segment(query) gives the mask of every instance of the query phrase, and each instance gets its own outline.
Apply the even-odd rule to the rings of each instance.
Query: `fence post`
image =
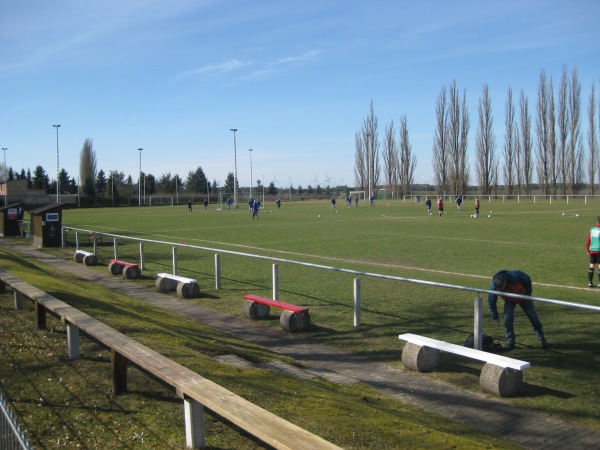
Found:
[[[361,286],[359,278],[355,278],[354,281],[354,326],[361,326]]]
[[[144,257],[144,243],[142,242],[140,242],[140,269],[144,270],[146,267],[145,268]]]
[[[272,281],[273,299],[275,300],[279,300],[279,292],[278,271],[278,264],[273,264],[272,269]]]
[[[204,406],[195,400],[195,399],[185,396],[184,401],[185,435],[186,433],[186,447],[194,449],[205,448],[204,414]]]
[[[67,333],[68,351],[69,359],[73,360],[80,357],[80,349],[79,328],[71,323],[67,322],[66,326],[67,328]]]
[[[79,250],[79,235],[77,230],[75,233],[75,240],[76,250]]]
[[[113,240],[114,255],[114,259],[117,260],[118,260],[118,245],[117,240],[115,237]]]
[[[221,273],[220,260],[220,256],[219,254],[215,254],[214,265],[215,263],[215,289],[217,290],[221,288]]]
[[[178,247],[174,246],[172,248],[172,260],[173,272],[172,270],[173,275],[178,275],[178,269],[177,252],[177,248]]]
[[[478,295],[474,300],[474,348],[480,350],[482,349],[483,337],[483,307],[483,301],[482,297]]]
[[[96,233],[91,234],[91,235],[93,242],[93,251],[94,255],[97,255],[97,238]]]

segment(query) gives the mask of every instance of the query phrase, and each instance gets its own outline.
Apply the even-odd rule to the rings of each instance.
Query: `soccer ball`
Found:
[[[489,217],[487,218],[491,218],[491,214],[487,216]]]
[[[475,215],[470,215],[471,218],[475,217],[473,216]]]
[[[431,216],[432,214],[430,211],[429,215]]]
[[[338,213],[337,209],[336,212],[337,213]]]
[[[579,214],[576,214],[576,217],[579,217]]]
[[[563,212],[562,215],[563,216],[566,214]]]
[[[319,219],[321,216],[322,215],[318,215]]]

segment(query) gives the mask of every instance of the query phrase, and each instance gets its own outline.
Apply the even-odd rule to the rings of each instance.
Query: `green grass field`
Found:
[[[535,296],[600,306],[600,291],[587,288],[587,257],[584,246],[587,233],[600,211],[600,202],[585,204],[583,200],[552,203],[482,201],[481,216],[473,220],[469,201],[459,213],[451,202],[442,218],[426,215],[424,203],[378,202],[375,207],[344,208],[342,203],[334,212],[327,201],[284,203],[279,211],[271,202],[254,222],[246,208],[218,212],[213,205],[206,213],[199,205],[189,214],[186,206],[64,210],[63,226],[183,244],[178,250],[180,274],[198,279],[203,293],[200,299],[190,300],[239,317],[244,293],[271,295],[271,261],[227,254],[221,254],[222,289],[214,289],[214,252],[184,247],[194,245],[429,281],[486,289],[494,272],[502,268],[519,269],[532,275]],[[353,275],[279,262],[280,299],[310,307],[313,325],[305,337],[387,363],[404,371],[400,361],[402,344],[397,338],[399,333],[412,332],[460,344],[473,329],[473,299],[476,293],[360,276],[362,295],[362,326],[353,327]],[[531,362],[532,367],[525,372],[525,393],[508,401],[571,422],[600,429],[600,390],[596,379],[600,369],[600,338],[597,325],[600,313],[540,303],[536,306],[552,348],[541,350],[526,318],[518,309],[515,325],[518,346],[511,356]],[[127,321],[127,317],[116,317],[107,303],[118,302],[125,316],[138,305],[105,293],[73,295],[67,282],[53,287],[53,295],[69,297],[69,303],[109,323]],[[436,373],[422,375],[479,392],[479,364],[455,357],[444,357]],[[153,288],[155,273],[171,269],[171,246],[145,243],[146,271],[139,282]],[[139,248],[136,241],[118,240],[119,259],[137,261]],[[486,310],[484,332],[503,342],[503,327],[494,324]],[[151,324],[140,326],[135,338],[148,339],[153,327],[160,327],[160,313],[155,312]],[[32,277],[30,263],[9,263],[16,276]],[[99,261],[106,263],[114,252],[107,237],[99,248]],[[435,447],[447,437],[436,435],[433,441],[420,440],[421,446]],[[341,426],[344,420],[325,414],[335,426],[326,428],[326,434]],[[337,440],[340,445],[350,448],[368,448],[352,442]],[[209,342],[219,345],[227,339],[217,332]],[[73,249],[47,251],[70,258]],[[382,431],[378,448],[391,447]],[[446,421],[438,420],[435,430],[448,430]],[[275,317],[265,325],[280,328]],[[72,246],[75,234],[71,230],[66,237]],[[466,449],[472,444],[466,441],[455,444]],[[164,346],[179,346],[168,338]],[[249,359],[262,358],[252,350]],[[248,397],[261,397],[250,390]],[[382,419],[395,422],[394,415]],[[106,271],[105,266],[89,269]]]

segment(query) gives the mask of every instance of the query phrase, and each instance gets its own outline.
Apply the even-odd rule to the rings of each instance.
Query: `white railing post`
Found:
[[[205,448],[204,412],[204,406],[192,398],[186,396],[184,399],[184,411],[185,423],[186,445],[187,448],[198,449]]]
[[[279,292],[278,271],[278,264],[273,264],[272,269],[272,283],[273,299],[275,300],[279,300]]]
[[[215,254],[214,262],[215,266],[215,289],[218,290],[221,288],[221,271],[220,260],[220,256],[219,254]]]
[[[114,238],[113,241],[113,247],[114,251],[113,252],[115,261],[116,260],[118,260],[118,243],[116,238]]]
[[[142,242],[140,242],[139,250],[140,252],[140,269],[144,270],[146,267],[145,268],[144,255],[144,243]]]
[[[178,247],[174,246],[172,248],[172,263],[173,269],[172,271],[173,275],[178,275],[178,267],[177,252],[177,248]]]
[[[361,286],[359,278],[355,278],[354,281],[354,326],[356,327],[361,325]]]
[[[79,250],[79,235],[77,230],[75,233],[75,240],[76,250]]]
[[[478,295],[474,300],[474,348],[480,350],[482,349],[483,339],[483,298]]]
[[[68,353],[69,359],[74,360],[80,357],[80,347],[79,328],[73,324],[67,322],[66,325],[67,331]]]
[[[97,255],[97,238],[96,233],[94,233],[91,235],[93,242],[93,251],[94,255]]]

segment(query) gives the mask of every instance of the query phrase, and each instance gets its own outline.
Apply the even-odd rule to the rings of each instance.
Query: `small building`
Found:
[[[23,217],[22,203],[15,203],[0,207],[0,236],[16,236],[20,235],[20,227]]]
[[[31,219],[31,232],[33,244],[40,247],[60,247],[62,244],[62,215],[63,203],[53,203],[30,211]]]

